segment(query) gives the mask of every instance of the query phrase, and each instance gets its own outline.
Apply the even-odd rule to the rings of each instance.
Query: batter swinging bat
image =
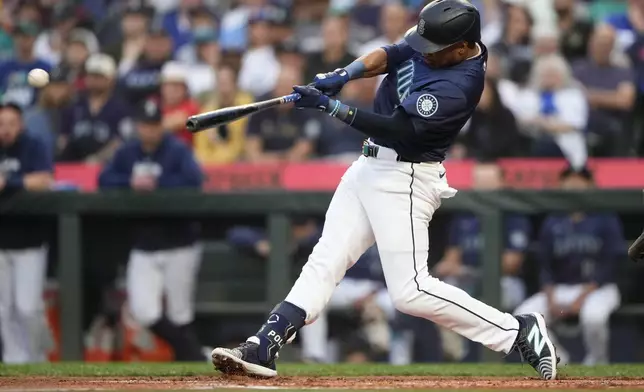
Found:
[[[209,112],[199,114],[189,117],[186,124],[187,129],[193,133],[223,125],[259,111],[283,104],[294,102],[301,98],[300,94],[294,93],[292,94],[264,101],[239,106],[224,108]]]

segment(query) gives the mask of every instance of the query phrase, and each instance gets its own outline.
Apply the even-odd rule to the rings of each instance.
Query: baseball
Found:
[[[28,74],[28,83],[32,86],[37,88],[41,88],[45,86],[49,83],[49,75],[46,71],[42,69],[37,68],[31,70]]]

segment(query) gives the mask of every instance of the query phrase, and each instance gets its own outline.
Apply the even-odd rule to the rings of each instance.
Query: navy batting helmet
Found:
[[[417,26],[410,29],[405,35],[405,41],[416,51],[422,53],[434,53],[461,41],[478,42],[481,38],[481,30],[480,15],[476,7],[466,0],[436,0],[422,8]]]

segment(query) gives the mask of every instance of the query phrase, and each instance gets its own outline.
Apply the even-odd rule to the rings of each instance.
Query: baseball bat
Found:
[[[220,109],[195,115],[188,118],[186,125],[187,129],[193,133],[220,126],[257,112],[280,105],[297,101],[301,98],[300,94],[292,93],[292,94],[272,99],[254,103]]]

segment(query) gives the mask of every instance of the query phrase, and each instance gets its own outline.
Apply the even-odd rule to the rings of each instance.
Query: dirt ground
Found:
[[[144,390],[190,390],[236,388],[287,389],[327,388],[340,389],[501,389],[509,390],[534,389],[644,389],[644,378],[568,378],[548,382],[533,378],[488,378],[466,377],[419,377],[389,376],[359,377],[281,377],[269,380],[253,379],[241,377],[202,377],[107,377],[103,378],[87,377],[56,378],[52,377],[0,377],[0,390]]]

